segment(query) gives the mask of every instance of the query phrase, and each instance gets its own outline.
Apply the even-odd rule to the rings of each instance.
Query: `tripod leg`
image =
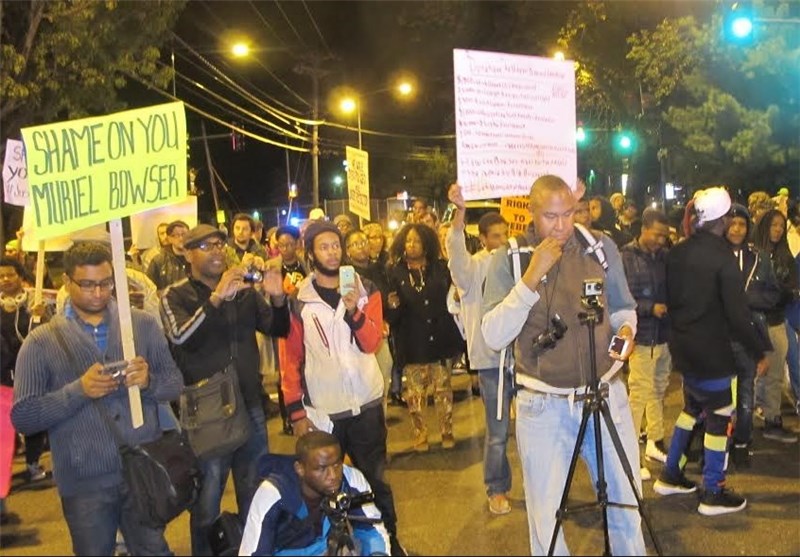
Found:
[[[623,470],[636,500],[639,513],[645,524],[658,556],[662,555],[661,548],[652,526],[650,518],[639,490],[639,486],[635,480],[632,468],[628,459],[623,445],[613,421],[608,404],[607,399],[601,399],[599,405],[599,410],[602,415],[608,431],[611,440]]]
[[[593,420],[597,469],[597,480],[596,484],[597,492],[597,498],[601,508],[604,536],[604,547],[605,551],[604,555],[611,555],[610,540],[608,525],[608,498],[603,449],[601,423],[599,419],[600,409],[603,407],[604,399],[597,397],[590,403],[585,403],[584,408],[589,407]]]
[[[581,449],[587,429],[590,410],[588,406],[584,404],[581,422],[569,466],[566,480],[559,507],[556,513],[556,520],[548,552],[549,556],[553,556],[557,539],[561,524],[567,513],[567,503],[570,490]]]

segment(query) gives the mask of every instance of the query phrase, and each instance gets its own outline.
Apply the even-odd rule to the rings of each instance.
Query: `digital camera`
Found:
[[[244,274],[243,279],[244,282],[253,283],[258,283],[262,282],[263,278],[263,273],[259,270],[253,266],[250,266]]]
[[[545,331],[540,334],[534,339],[533,344],[534,349],[540,351],[547,350],[554,347],[558,341],[562,338],[568,329],[567,325],[566,325],[558,314],[555,314],[551,319],[551,326]]]

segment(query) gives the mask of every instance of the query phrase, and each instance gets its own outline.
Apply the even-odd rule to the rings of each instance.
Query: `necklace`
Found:
[[[27,292],[24,291],[14,296],[9,296],[4,294],[0,294],[0,305],[2,306],[3,310],[9,313],[16,311],[19,307],[25,303],[27,298]]]
[[[424,289],[425,285],[424,275],[424,271],[423,267],[418,269],[409,269],[409,273],[408,273],[410,285],[419,293]],[[414,276],[413,271],[416,270],[419,274],[419,283],[416,282]]]

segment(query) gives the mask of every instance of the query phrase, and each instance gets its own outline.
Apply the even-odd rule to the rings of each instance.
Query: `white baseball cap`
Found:
[[[694,206],[698,219],[698,224],[709,222],[720,218],[729,212],[731,205],[731,199],[727,190],[723,187],[712,187],[696,192],[694,196]]]

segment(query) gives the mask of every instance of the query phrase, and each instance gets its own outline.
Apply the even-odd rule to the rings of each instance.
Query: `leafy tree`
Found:
[[[184,1],[159,0],[144,2],[105,0],[0,0],[0,147],[0,161],[4,153],[6,138],[18,138],[22,127],[118,111],[127,107],[118,94],[126,86],[126,76],[130,74],[145,77],[161,85],[168,83],[171,77],[171,69],[157,65],[160,54],[159,49],[184,6]],[[3,245],[4,226],[0,220],[0,245]],[[9,228],[19,224],[14,221]]]
[[[718,13],[707,23],[700,23],[692,17],[665,20],[652,31],[644,30],[629,37],[631,47],[628,57],[635,65],[636,76],[652,100],[654,109],[667,128],[670,138],[668,145],[675,174],[683,181],[696,186],[712,183],[724,183],[737,188],[776,190],[779,185],[797,185],[800,167],[800,121],[797,68],[800,64],[800,45],[797,20],[792,24],[761,24],[761,32],[751,46],[726,43],[721,30],[721,18]],[[790,4],[765,3],[755,6],[760,18],[788,20]]]

